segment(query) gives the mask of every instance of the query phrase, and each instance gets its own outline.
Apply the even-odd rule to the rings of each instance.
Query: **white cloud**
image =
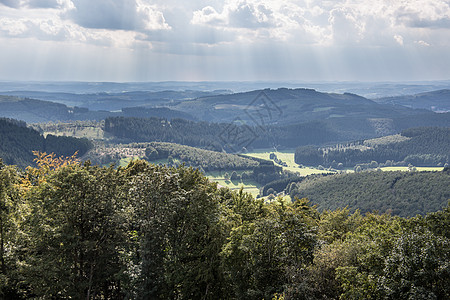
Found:
[[[0,38],[2,42],[23,40],[28,42],[31,48],[40,41],[47,45],[55,43],[76,49],[81,46],[114,50],[118,48],[135,52],[166,56],[174,54],[178,57],[190,59],[195,56],[201,61],[213,65],[220,61],[223,68],[228,65],[225,61],[235,59],[234,66],[243,64],[242,60],[249,61],[258,68],[269,64],[276,71],[278,61],[287,67],[296,66],[300,69],[305,65],[320,64],[324,70],[330,67],[330,74],[349,65],[358,65],[348,62],[353,60],[369,64],[369,60],[378,61],[377,67],[383,66],[383,59],[387,61],[386,66],[395,65],[395,59],[404,62],[413,53],[431,59],[441,56],[446,57],[444,52],[450,48],[450,4],[449,0],[374,0],[370,1],[350,0],[323,1],[319,0],[195,0],[188,1],[173,0],[0,0]]]
[[[429,47],[430,45],[430,44],[422,40],[418,40],[420,41],[415,41],[413,42],[421,46]]]
[[[403,43],[403,37],[400,35],[396,35],[398,34],[394,35],[394,37],[393,37],[396,42],[400,45],[403,45],[404,41]]]
[[[22,21],[24,20],[19,20],[7,18],[3,18],[1,19],[0,20],[0,31],[1,31],[8,36],[10,36],[14,37],[19,36],[25,33],[28,29],[27,23]]]
[[[137,20],[138,29],[142,29],[151,31],[154,30],[166,30],[171,28],[166,22],[163,13],[153,6],[146,4],[141,1],[137,2],[136,10],[138,21]]]
[[[354,11],[350,9],[342,8],[337,8],[330,11],[329,22],[331,26],[332,30],[332,37],[335,42],[339,44],[343,44],[356,43],[360,42],[364,38],[365,24],[358,17],[354,15]]]
[[[201,9],[201,10],[193,12],[193,17],[191,23],[194,24],[198,24],[217,25],[225,25],[225,17],[217,12],[214,8],[210,6],[206,6]]]

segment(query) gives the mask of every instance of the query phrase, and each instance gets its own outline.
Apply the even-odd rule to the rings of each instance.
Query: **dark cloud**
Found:
[[[60,5],[57,0],[28,0],[28,7],[33,8],[59,8],[60,6]]]
[[[94,1],[90,0],[72,0],[73,3],[76,9],[72,10],[68,13],[67,17],[79,25],[86,28],[122,30],[133,30],[138,27],[139,17],[137,13],[137,5],[135,0],[98,0]]]
[[[19,8],[20,6],[20,1],[18,0],[0,0],[0,4],[2,4],[9,7],[14,8]]]
[[[443,18],[435,20],[421,19],[412,19],[407,22],[407,23],[410,27],[421,28],[445,28],[450,29],[450,19],[448,18]]]

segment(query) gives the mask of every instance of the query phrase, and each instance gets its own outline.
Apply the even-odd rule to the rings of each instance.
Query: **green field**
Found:
[[[307,167],[301,167],[295,163],[294,155],[295,157],[295,150],[272,151],[268,149],[255,150],[255,151],[244,154],[246,156],[269,160],[270,160],[270,153],[276,153],[277,158],[287,163],[287,167],[283,167],[283,169],[292,172],[297,173],[301,176],[305,176],[313,174],[329,173],[331,171],[325,170],[321,170],[317,168]]]
[[[119,160],[118,166],[122,167],[126,167],[132,160],[136,160],[141,159],[140,157],[136,156],[134,157],[129,157],[123,158]]]
[[[210,171],[205,174],[211,181],[217,182],[219,186],[230,188],[232,190],[240,190],[242,187],[245,192],[252,194],[255,198],[259,193],[259,189],[262,186],[253,180],[237,180],[233,181],[225,179],[224,176],[225,173],[231,174],[232,170],[223,170],[219,171]],[[245,171],[243,170],[235,172],[240,175]]]

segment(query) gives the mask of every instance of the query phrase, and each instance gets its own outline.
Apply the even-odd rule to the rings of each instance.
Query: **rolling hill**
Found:
[[[437,112],[450,112],[450,89],[443,89],[441,90],[421,93],[413,95],[408,95],[392,97],[383,97],[385,98],[374,99],[377,103],[386,104],[402,105],[403,106],[416,109],[425,109]]]
[[[427,114],[427,111],[414,110],[406,107],[381,104],[357,95],[348,93],[341,94],[331,93],[324,93],[311,89],[294,89],[281,88],[273,89],[257,90],[243,93],[209,96],[181,102],[172,106],[174,109],[189,113],[200,120],[214,122],[230,122],[238,118],[252,125],[284,125],[301,123],[318,120],[348,118],[357,119],[382,118],[390,118],[420,114]]]
[[[448,186],[450,175],[449,171],[435,172],[382,172],[373,171],[369,172],[323,176],[313,176],[293,185],[290,189],[291,197],[307,198],[321,210],[330,210],[347,206],[352,212],[358,209],[363,213],[376,210],[382,213],[389,213],[402,216],[412,216],[440,210],[447,205],[450,198],[450,190]]]
[[[117,116],[140,117],[152,117],[156,116],[169,119],[176,118],[182,118],[192,120],[193,118],[190,114],[183,112],[174,110],[167,107],[130,107],[126,106],[114,112],[105,110],[90,110],[86,107],[70,106],[60,103],[35,99],[17,97],[15,96],[0,96],[0,117],[9,118],[20,120],[30,123],[41,123],[63,121],[86,120],[101,120],[110,117]],[[111,100],[110,105],[116,102],[121,103],[124,105],[137,104],[134,102],[121,102],[121,100]],[[99,107],[105,107],[109,104],[98,104]]]

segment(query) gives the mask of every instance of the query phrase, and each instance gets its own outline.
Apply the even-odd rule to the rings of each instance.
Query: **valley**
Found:
[[[450,114],[441,98],[433,102],[432,93],[410,98],[427,100],[422,107],[413,108],[407,95],[372,100],[353,94],[326,93],[304,88],[275,88],[234,93],[229,90],[204,91],[100,92],[87,94],[19,92],[0,97],[0,209],[1,241],[9,244],[0,252],[6,260],[0,264],[18,271],[0,270],[0,275],[9,280],[0,290],[12,299],[28,299],[28,290],[40,296],[59,295],[61,287],[80,286],[68,280],[47,281],[61,272],[85,281],[71,270],[80,261],[87,261],[77,267],[97,281],[99,293],[112,300],[119,286],[136,296],[151,291],[142,283],[150,278],[162,291],[158,298],[177,289],[167,286],[175,277],[183,299],[187,294],[201,297],[196,288],[200,283],[217,288],[208,299],[276,299],[278,290],[290,300],[310,292],[311,299],[338,298],[355,288],[365,295],[389,295],[389,289],[354,281],[354,276],[378,282],[390,280],[391,287],[397,280],[386,269],[402,248],[404,239],[410,239],[421,254],[432,240],[436,267],[426,267],[438,275],[447,257],[450,168]],[[448,288],[437,287],[429,291],[432,295],[447,296]],[[77,288],[64,293],[75,299],[80,295]],[[423,280],[446,281],[417,274]],[[21,98],[25,96],[39,96],[40,100]],[[93,265],[105,266],[95,272]],[[211,280],[203,274],[215,274]],[[115,288],[102,288],[103,283]]]

